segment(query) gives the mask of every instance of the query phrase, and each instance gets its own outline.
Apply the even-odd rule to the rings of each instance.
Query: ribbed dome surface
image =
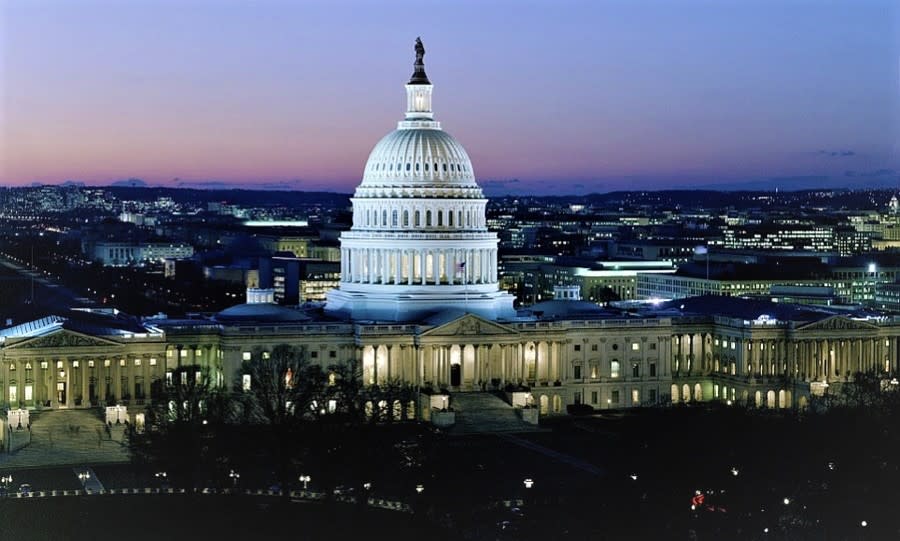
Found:
[[[426,186],[430,184],[442,185],[451,184],[462,187],[477,187],[470,160],[464,148],[448,133],[438,128],[429,128],[407,129],[402,128],[389,133],[376,144],[369,157],[365,169],[361,187],[408,185]]]

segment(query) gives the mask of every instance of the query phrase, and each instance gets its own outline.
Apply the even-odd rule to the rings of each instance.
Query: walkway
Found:
[[[553,450],[515,435],[506,433],[507,434],[497,434],[497,437],[524,448],[534,451],[554,460],[564,463],[581,470],[592,475],[599,476],[604,475],[604,470],[590,463],[570,455]]]

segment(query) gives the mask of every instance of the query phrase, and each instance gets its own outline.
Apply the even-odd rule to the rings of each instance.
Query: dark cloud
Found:
[[[844,157],[855,156],[857,152],[850,150],[820,150],[815,153],[816,155],[830,157]]]

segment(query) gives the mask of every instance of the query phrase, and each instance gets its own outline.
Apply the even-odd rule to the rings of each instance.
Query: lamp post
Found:
[[[311,480],[311,476],[303,474],[305,475],[299,475],[298,481],[302,482],[303,484],[303,491],[307,490],[308,486],[308,484]]]
[[[228,475],[232,480],[234,490],[235,489],[236,490],[238,482],[240,478],[240,473],[232,469]]]
[[[83,486],[87,481],[91,477],[89,472],[85,471],[84,471],[77,473],[77,476],[82,484]]]
[[[9,486],[13,481],[13,478],[11,474],[7,474],[7,475],[0,476],[0,483],[2,483],[5,490],[8,490]]]
[[[416,493],[421,495],[424,490],[424,486],[421,484],[417,484],[415,488]]]

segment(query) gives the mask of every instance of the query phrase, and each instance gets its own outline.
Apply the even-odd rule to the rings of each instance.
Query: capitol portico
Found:
[[[276,344],[294,345],[306,361],[328,367],[351,361],[359,362],[363,384],[409,383],[422,392],[410,411],[427,418],[433,404],[425,394],[450,395],[471,392],[510,390],[525,393],[542,415],[566,414],[567,408],[619,409],[671,403],[715,400],[768,408],[799,408],[860,372],[878,374],[886,381],[896,381],[900,351],[900,320],[869,312],[842,312],[826,307],[791,306],[725,297],[698,297],[665,304],[606,307],[580,300],[573,290],[561,287],[557,299],[515,309],[512,296],[498,288],[497,236],[486,228],[485,200],[466,150],[434,120],[431,83],[424,70],[424,47],[418,41],[414,72],[406,87],[406,117],[373,148],[353,199],[353,226],[341,236],[341,287],[329,293],[325,307],[304,310],[274,305],[264,292],[248,292],[248,302],[204,317],[139,319],[110,310],[71,311],[0,329],[0,404],[3,408],[85,408],[118,404],[140,408],[150,400],[154,386],[170,379],[178,367],[191,366],[210,374],[218,385],[233,384],[244,361],[266,357]]]

